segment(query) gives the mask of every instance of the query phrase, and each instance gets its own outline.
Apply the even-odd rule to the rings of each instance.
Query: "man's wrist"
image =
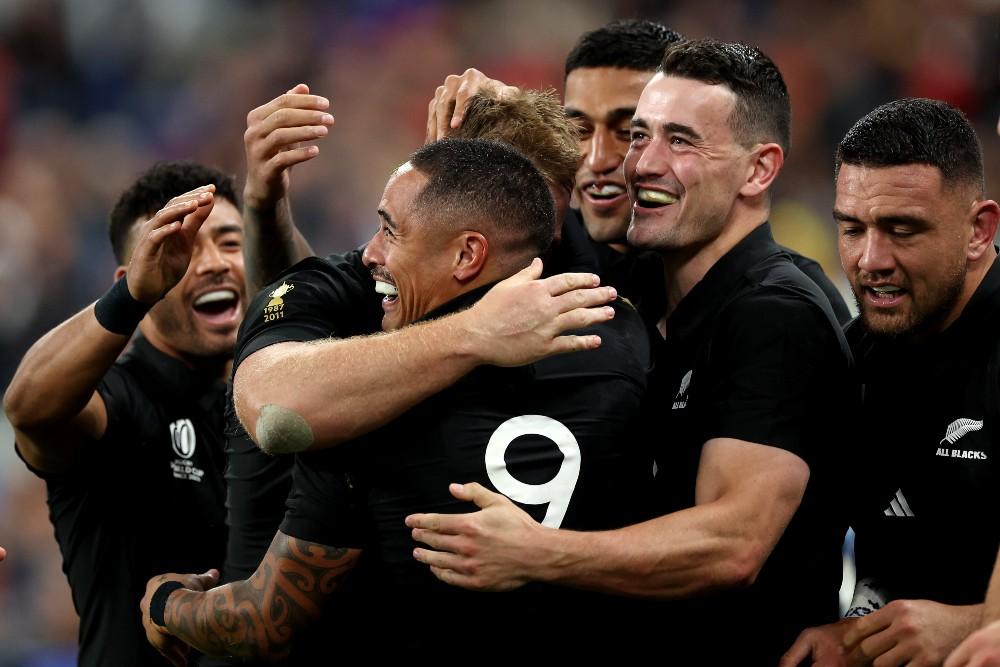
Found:
[[[170,596],[178,590],[183,589],[184,585],[176,581],[168,581],[159,585],[151,598],[149,610],[150,619],[156,626],[167,629],[166,616],[166,612],[168,603]]]
[[[486,353],[490,342],[481,335],[475,324],[475,312],[470,308],[430,323],[434,329],[433,338],[441,348],[448,350],[459,359],[469,364],[469,370],[477,366],[489,362]]]
[[[108,331],[120,335],[131,336],[137,326],[154,304],[146,303],[135,298],[128,287],[127,274],[119,279],[94,305],[94,314],[99,324]]]

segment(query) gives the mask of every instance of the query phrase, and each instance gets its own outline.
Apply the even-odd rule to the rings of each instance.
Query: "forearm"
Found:
[[[343,578],[353,567],[359,552],[351,549],[330,547],[299,541],[279,533],[257,570],[248,580],[231,583],[203,592],[180,589],[169,595],[164,612],[165,628],[169,633],[205,654],[268,661],[282,660],[288,657],[297,634],[319,617],[326,597],[333,593]]]
[[[4,409],[15,431],[18,444],[30,464],[42,469],[57,469],[77,444],[87,439],[100,437],[105,427],[103,405],[88,410],[88,405],[98,402],[95,392],[100,381],[129,341],[129,337],[109,332],[96,321],[93,304],[42,337],[27,353],[18,368],[4,398]]]
[[[354,439],[387,423],[418,403],[457,381],[480,362],[459,314],[390,333],[344,339],[333,339],[306,344],[290,343],[275,345],[255,353],[239,367],[235,380],[236,404],[240,418],[248,432],[263,449],[277,453],[304,449],[304,445],[285,446],[275,436],[281,418],[293,415],[308,427],[309,449],[320,449]]]
[[[751,584],[773,545],[765,545],[754,535],[752,525],[742,524],[724,508],[709,504],[680,511],[639,524],[612,531],[584,532],[551,529],[540,526],[523,550],[522,560],[526,575],[536,580],[624,595],[663,598],[680,598],[717,589]]]
[[[315,254],[294,223],[288,198],[283,198],[274,204],[257,203],[248,197],[244,210],[244,222],[245,234],[244,249],[245,271],[249,295],[254,295],[264,286],[275,280],[281,272],[305,258]]]

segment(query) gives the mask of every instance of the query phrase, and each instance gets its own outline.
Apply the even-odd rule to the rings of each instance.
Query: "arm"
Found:
[[[198,585],[172,592],[167,599],[164,616],[165,626],[158,626],[150,620],[149,603],[156,589],[165,581],[178,581],[189,586],[191,577],[169,574],[156,576],[148,582],[145,596],[140,604],[147,640],[168,658],[179,653],[176,638],[208,655],[272,661],[282,660],[289,656],[297,632],[319,618],[324,602],[356,564],[361,550],[331,547],[294,538],[278,531],[260,566],[249,579],[206,590]]]
[[[983,608],[982,619],[983,627],[972,634],[955,650],[945,663],[944,667],[1000,667],[1000,551],[998,556],[990,582],[985,604]]]
[[[435,95],[429,103],[425,142],[428,143],[445,138],[451,129],[458,128],[461,124],[470,99],[482,90],[495,91],[501,99],[508,94],[516,94],[520,89],[505,84],[498,80],[493,80],[474,68],[469,68],[461,75],[449,75],[441,86],[436,89]]]
[[[261,448],[272,453],[324,448],[350,440],[386,423],[409,408],[451,384],[480,364],[522,365],[553,354],[595,348],[601,343],[598,336],[560,336],[562,332],[613,318],[613,308],[597,307],[615,298],[614,288],[597,287],[598,277],[591,274],[563,274],[538,281],[542,264],[537,259],[531,266],[494,287],[472,309],[386,334],[303,343],[288,342],[271,345],[248,356],[239,366],[234,378],[235,404],[240,421]]]
[[[248,114],[244,138],[248,171],[244,192],[244,213],[245,237],[244,254],[248,294],[255,294],[285,269],[314,254],[311,248],[294,224],[288,196],[291,166],[313,159],[319,152],[319,146],[301,144],[325,138],[335,119],[325,110],[330,106],[327,99],[309,94],[309,88],[304,84],[299,84],[286,93],[255,109]]]
[[[798,457],[780,449],[720,437],[705,443],[696,486],[696,506],[636,525],[612,531],[580,532],[547,528],[536,523],[506,499],[475,485],[453,489],[459,498],[486,505],[483,511],[468,515],[413,515],[406,519],[414,538],[444,552],[416,549],[415,558],[432,566],[435,575],[447,582],[469,588],[508,589],[535,580],[628,595],[674,598],[714,589],[751,584],[799,505],[809,476],[808,466]]]
[[[107,408],[95,388],[129,341],[130,334],[112,333],[98,322],[93,304],[48,333],[32,346],[22,361],[5,396],[4,408],[15,431],[16,442],[23,457],[33,467],[46,472],[58,472],[67,466],[80,446],[103,436],[107,426]],[[212,186],[206,186],[172,199],[164,208],[138,229],[127,276],[127,287],[132,299],[151,306],[182,278],[190,261],[195,236],[212,209]]]

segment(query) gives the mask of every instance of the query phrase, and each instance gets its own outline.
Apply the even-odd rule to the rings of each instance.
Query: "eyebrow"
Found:
[[[396,226],[389,213],[383,208],[379,208],[377,212],[380,217],[384,220],[386,224],[390,229],[395,230]]]
[[[662,128],[666,133],[682,134],[695,141],[702,141],[702,137],[699,133],[689,126],[674,122],[662,124]],[[645,129],[649,129],[648,123],[641,118],[637,117],[631,121],[631,127]]]
[[[919,217],[906,215],[890,215],[877,218],[874,222],[879,225],[905,225],[922,228],[926,227],[928,223],[926,220]],[[864,224],[861,220],[836,209],[834,209],[832,213],[834,219],[839,222],[857,223]]]
[[[240,225],[233,223],[222,223],[212,227],[211,231],[213,235],[222,235],[230,233],[243,233],[243,229]]]
[[[635,107],[618,107],[607,112],[604,116],[604,120],[605,124],[613,124],[631,118],[635,112]],[[592,117],[580,110],[570,107],[565,107],[565,113],[568,119],[577,119],[592,120]]]
[[[844,222],[861,223],[860,219],[842,212],[836,209],[832,210],[832,216],[836,221],[840,222]]]

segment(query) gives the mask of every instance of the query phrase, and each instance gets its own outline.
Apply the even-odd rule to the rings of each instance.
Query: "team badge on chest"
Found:
[[[173,459],[170,464],[172,472],[174,478],[200,482],[204,476],[204,471],[196,467],[191,459],[195,452],[197,442],[194,428],[190,419],[180,419],[170,423],[169,427],[172,449],[177,458]]]

